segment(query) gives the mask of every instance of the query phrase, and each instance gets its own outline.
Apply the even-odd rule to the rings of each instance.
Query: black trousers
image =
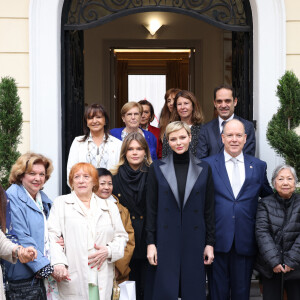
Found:
[[[136,287],[136,300],[143,300],[144,298],[145,279],[148,266],[148,260],[146,259],[132,259],[129,265],[131,269],[129,276],[129,280],[135,281]]]
[[[275,275],[270,279],[263,276],[262,275],[263,293],[263,300],[281,300],[281,273],[277,274],[273,274]],[[300,279],[296,279],[298,280],[288,280],[284,281],[284,289],[286,290],[287,294],[287,299],[290,300],[299,300],[300,298]]]

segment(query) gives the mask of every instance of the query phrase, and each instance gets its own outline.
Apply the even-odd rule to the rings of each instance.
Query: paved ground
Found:
[[[259,287],[258,282],[257,280],[252,280],[250,295],[250,299],[248,300],[262,300],[262,296],[261,296]]]

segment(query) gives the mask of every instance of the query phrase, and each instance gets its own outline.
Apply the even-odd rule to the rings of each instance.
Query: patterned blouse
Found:
[[[99,147],[95,144],[93,140],[91,135],[87,138],[88,146],[88,150],[86,156],[86,161],[91,164],[96,168],[107,168],[109,157],[108,147],[104,147],[106,146],[106,139],[104,135],[103,140]]]

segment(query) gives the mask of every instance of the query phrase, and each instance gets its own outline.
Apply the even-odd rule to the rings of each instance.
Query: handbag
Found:
[[[119,284],[120,290],[120,296],[119,300],[136,300],[136,296],[135,281],[125,281]]]
[[[21,280],[8,282],[5,284],[6,298],[6,299],[11,300],[47,300],[46,292],[43,281],[42,279],[33,278],[31,279]]]
[[[115,276],[114,277],[113,285],[112,300],[119,300],[120,296],[120,288],[117,283]]]

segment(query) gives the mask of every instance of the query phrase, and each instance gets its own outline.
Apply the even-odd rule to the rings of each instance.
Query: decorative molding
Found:
[[[244,7],[243,0],[161,0],[119,0],[71,0],[70,11],[69,9],[68,20],[65,29],[74,30],[80,28],[80,29],[91,28],[107,22],[118,17],[140,12],[151,11],[166,11],[181,13],[190,15],[192,14],[197,18],[202,19],[217,26],[230,30],[235,28],[240,31],[249,31],[250,27],[246,15]]]

